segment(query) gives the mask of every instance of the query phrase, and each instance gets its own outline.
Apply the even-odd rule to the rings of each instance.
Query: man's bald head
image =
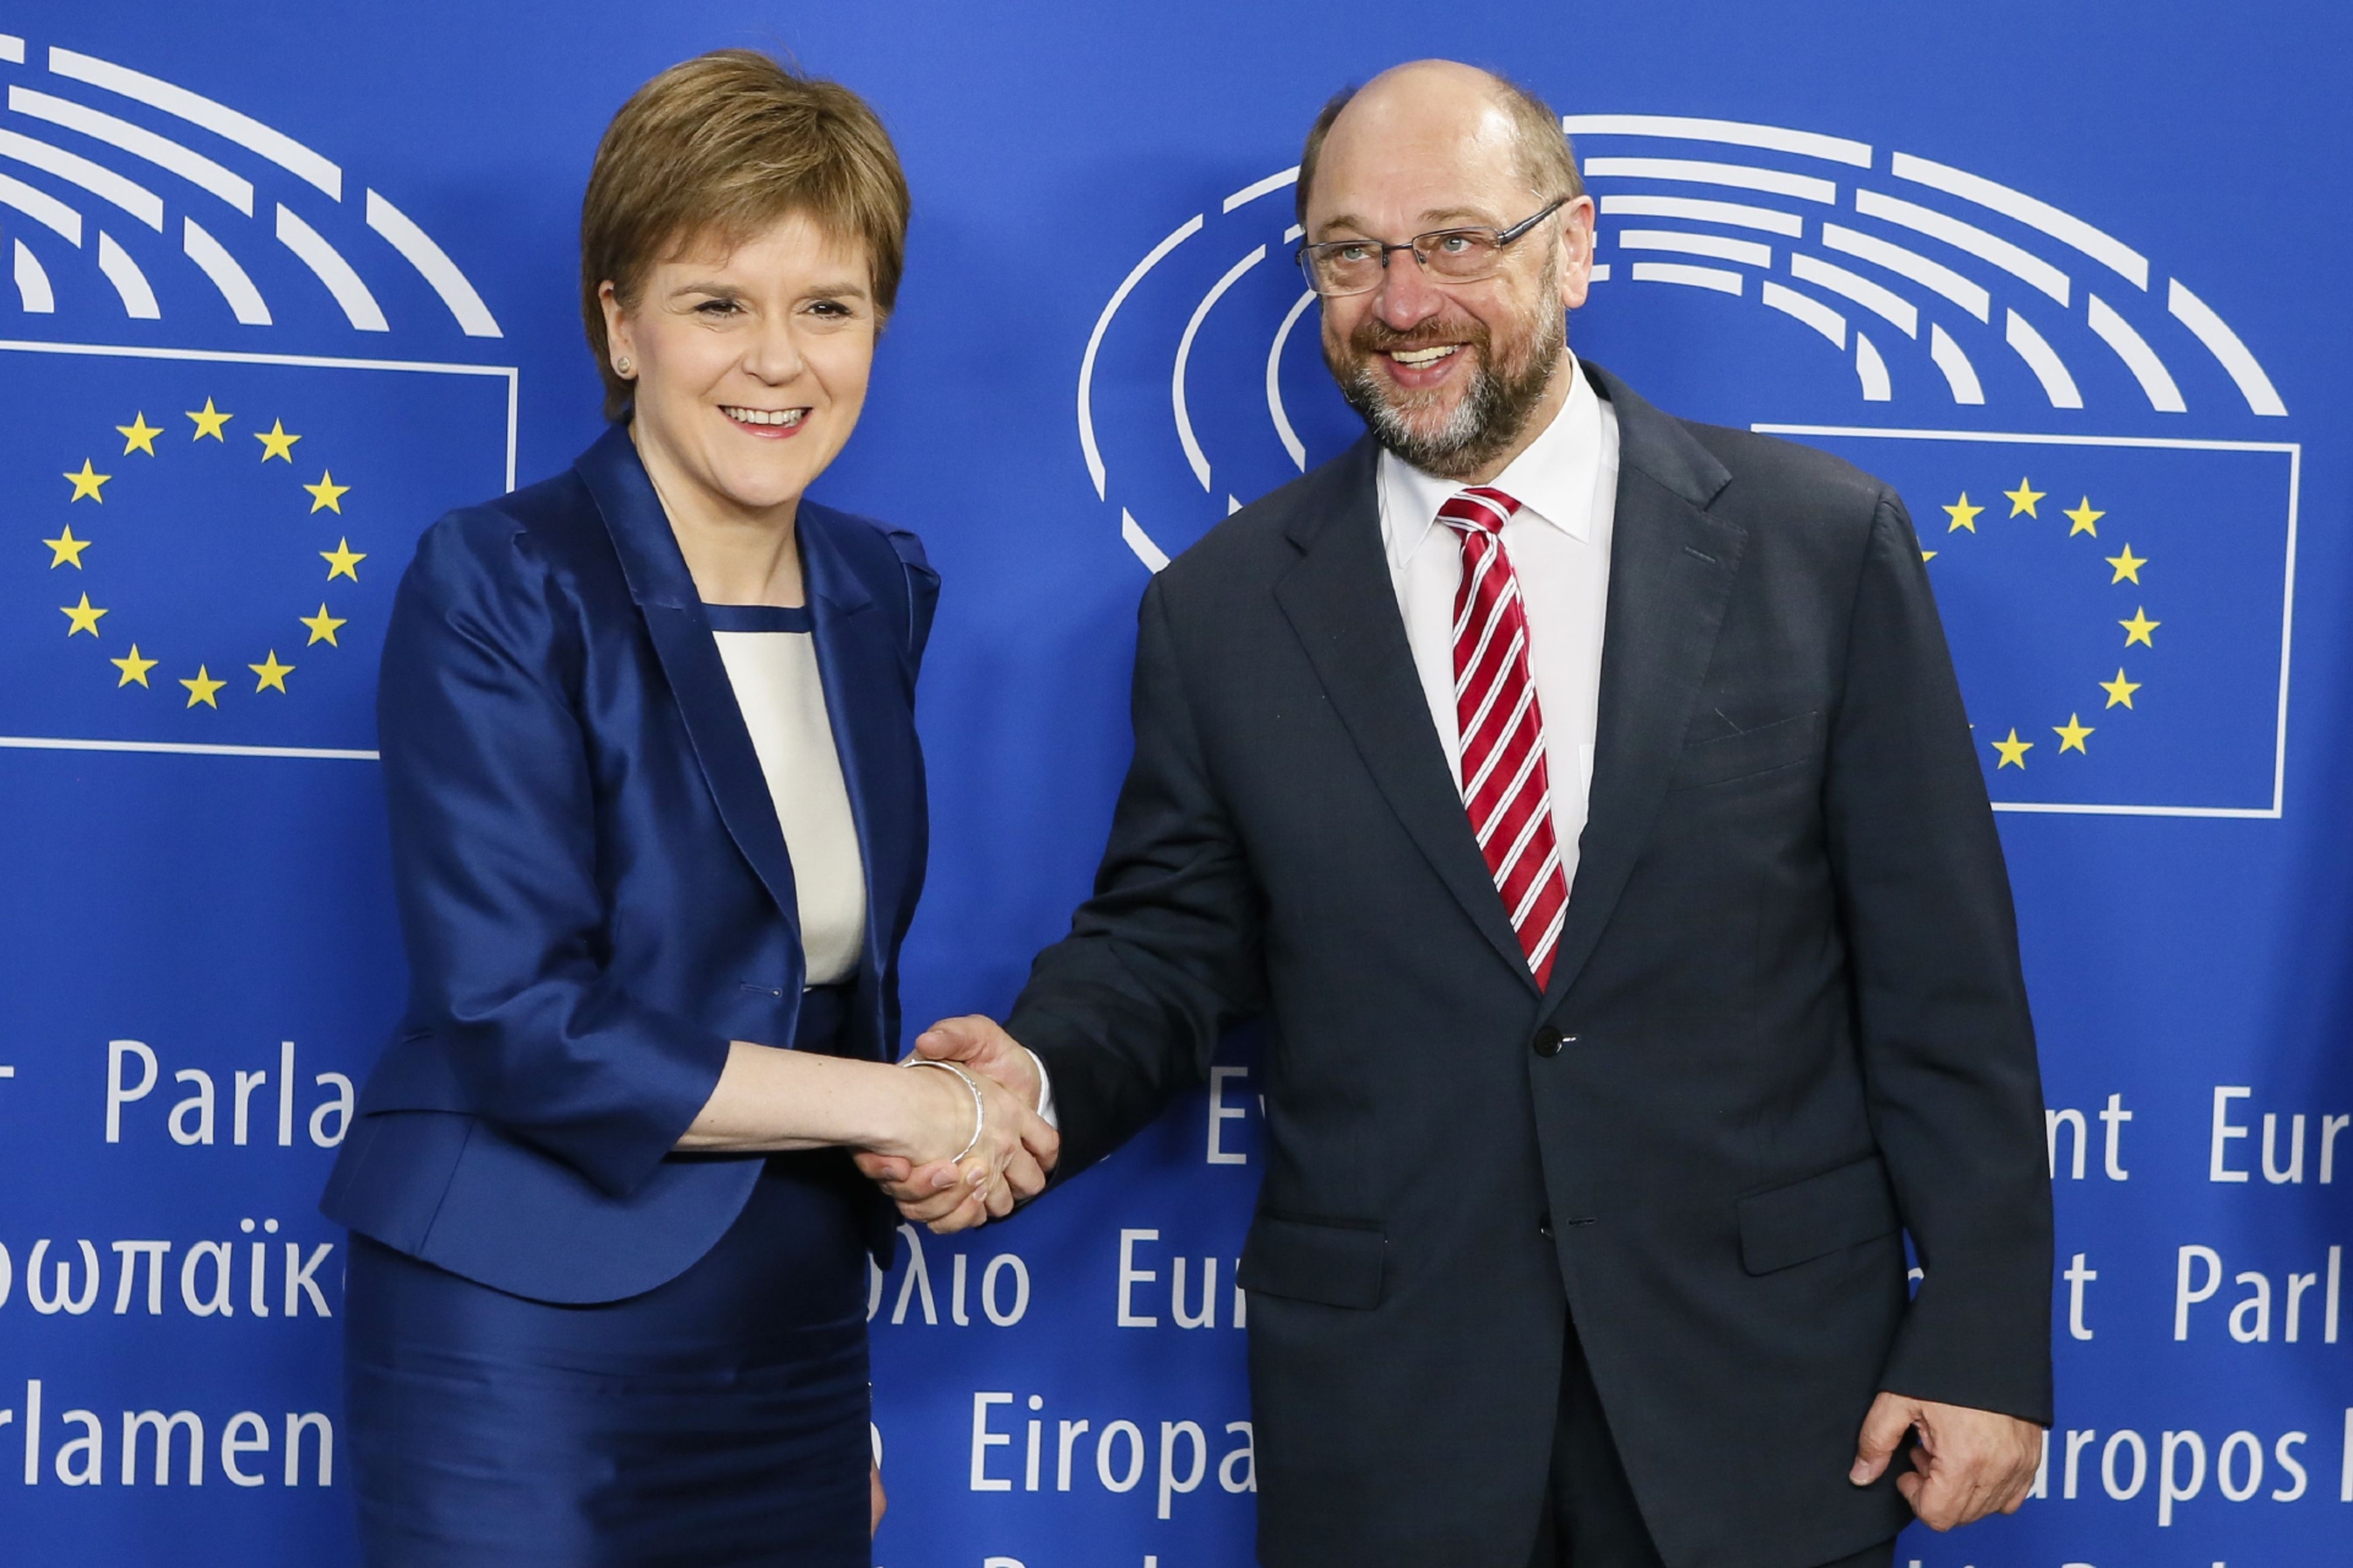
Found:
[[[1582,195],[1582,183],[1558,116],[1536,95],[1493,72],[1451,60],[1423,60],[1393,67],[1362,86],[1346,87],[1325,104],[1310,131],[1301,159],[1295,198],[1298,219],[1304,225],[1316,168],[1326,140],[1344,113],[1370,120],[1369,131],[1387,123],[1454,120],[1473,135],[1490,128],[1500,132],[1517,176],[1542,200]]]

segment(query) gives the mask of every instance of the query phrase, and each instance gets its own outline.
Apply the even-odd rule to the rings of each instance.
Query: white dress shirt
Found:
[[[867,910],[862,859],[809,631],[714,631],[713,635],[776,809],[792,866],[807,985],[834,984],[854,978],[862,952]]]
[[[1591,781],[1618,471],[1619,440],[1614,411],[1594,391],[1571,356],[1569,396],[1552,422],[1491,484],[1522,503],[1503,531],[1503,543],[1517,574],[1528,626],[1529,658],[1543,720],[1551,805],[1565,883],[1573,889]],[[1420,471],[1386,450],[1379,458],[1377,484],[1385,551],[1424,698],[1460,790],[1461,757],[1451,626],[1461,567],[1461,537],[1437,521],[1438,510],[1463,487]],[[1040,1061],[1041,1113],[1053,1121],[1050,1082]]]
[[[1527,626],[1530,665],[1542,717],[1552,813],[1565,880],[1573,889],[1591,778],[1618,472],[1618,434],[1614,412],[1595,392],[1571,358],[1571,394],[1550,425],[1490,484],[1522,503],[1501,536],[1519,582]],[[1409,643],[1431,717],[1460,788],[1461,755],[1451,626],[1461,571],[1461,535],[1437,521],[1440,506],[1464,488],[1456,481],[1428,475],[1385,450],[1377,475],[1383,539]]]

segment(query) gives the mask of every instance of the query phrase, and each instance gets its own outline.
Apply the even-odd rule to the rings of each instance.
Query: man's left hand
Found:
[[[1860,1487],[1878,1479],[1910,1431],[1919,1434],[1911,1454],[1913,1471],[1898,1477],[1895,1485],[1922,1522],[1943,1532],[1997,1512],[2015,1513],[2030,1492],[2042,1459],[2042,1431],[2036,1425],[2006,1415],[1882,1392],[1862,1424],[1850,1480]]]

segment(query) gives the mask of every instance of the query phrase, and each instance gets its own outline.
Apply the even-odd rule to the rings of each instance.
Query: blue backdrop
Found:
[[[720,44],[772,47],[870,95],[895,132],[917,197],[907,281],[863,427],[820,494],[922,531],[946,584],[922,698],[936,809],[932,886],[907,950],[909,1016],[1003,1007],[1086,885],[1124,763],[1131,613],[1148,570],[1227,512],[1351,439],[1287,255],[1297,142],[1328,93],[1404,57],[1445,53],[1512,70],[1563,110],[1602,210],[1602,280],[1572,340],[1670,410],[1817,441],[1898,482],[1923,532],[2010,854],[2043,1052],[2059,1205],[2059,1415],[2043,1485],[2018,1518],[1905,1546],[1924,1567],[2342,1563],[2353,1520],[2352,1073],[2347,1069],[2348,451],[2346,16],[2320,4],[1493,5],[636,5],[95,6],[10,1],[0,17],[0,1554],[11,1562],[341,1563],[353,1557],[336,1374],[343,1239],[312,1204],[404,980],[388,899],[368,696],[387,597],[417,532],[442,509],[558,469],[596,432],[596,382],[578,338],[572,226],[596,134],[628,90],[664,64]],[[1260,1121],[1250,1048],[1237,1041],[1214,1080],[1108,1165],[1011,1224],[955,1241],[910,1236],[872,1296],[892,1568],[1247,1563],[1254,1488],[1235,1260],[1252,1200]]]

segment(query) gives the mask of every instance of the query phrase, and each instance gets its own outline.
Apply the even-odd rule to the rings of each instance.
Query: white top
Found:
[[[800,630],[715,630],[713,635],[765,780],[792,862],[807,985],[839,984],[854,977],[861,955],[867,910],[862,858],[805,612],[713,606],[714,616],[802,621]]]
[[[1552,810],[1565,880],[1573,889],[1591,780],[1618,471],[1618,433],[1614,411],[1597,395],[1572,358],[1570,395],[1551,424],[1491,483],[1522,503],[1501,536],[1519,582],[1528,629],[1529,658],[1543,722]],[[1437,521],[1438,509],[1462,488],[1458,482],[1428,475],[1385,450],[1378,462],[1377,484],[1384,543],[1410,649],[1430,715],[1460,787],[1461,756],[1451,625],[1461,567],[1461,536]]]

